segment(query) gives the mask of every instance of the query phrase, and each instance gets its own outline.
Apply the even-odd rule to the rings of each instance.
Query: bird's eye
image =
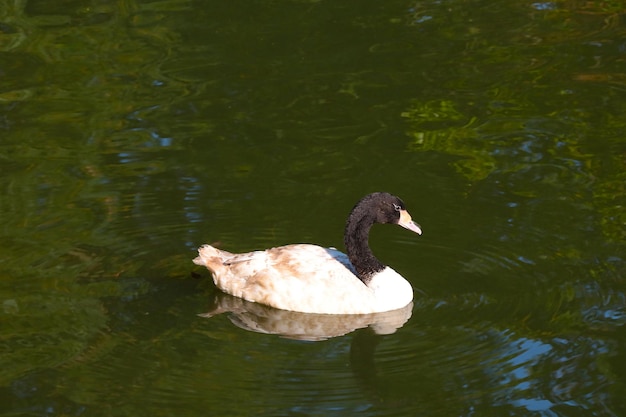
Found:
[[[394,203],[393,206],[396,212],[397,210],[398,212],[401,211],[401,206],[397,204]]]

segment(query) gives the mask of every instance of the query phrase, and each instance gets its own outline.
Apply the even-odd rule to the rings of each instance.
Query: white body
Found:
[[[280,309],[308,313],[331,314],[366,314],[396,310],[406,306],[414,299],[411,284],[389,266],[371,278],[367,286],[355,275],[354,270],[346,255],[336,250],[308,244],[295,244],[241,254],[233,254],[204,244],[199,250],[199,256],[193,260],[195,264],[206,266],[211,272],[216,286],[223,291],[234,296]]]

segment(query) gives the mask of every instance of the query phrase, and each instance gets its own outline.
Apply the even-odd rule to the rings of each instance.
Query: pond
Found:
[[[0,304],[0,416],[144,416],[174,415],[281,416],[386,415],[463,416],[626,416],[626,95],[624,7],[615,2],[359,1],[172,1],[18,0],[0,5]],[[345,218],[358,199],[375,190],[398,194],[423,230],[422,237],[393,226],[375,226],[369,241],[374,254],[412,282],[415,302],[395,317],[360,318],[337,330],[337,320],[269,309],[220,294],[206,270],[191,263],[199,246],[208,243],[238,253],[302,241],[342,249]],[[300,334],[284,327],[308,325],[329,330],[322,335]],[[231,311],[211,316],[217,304]]]

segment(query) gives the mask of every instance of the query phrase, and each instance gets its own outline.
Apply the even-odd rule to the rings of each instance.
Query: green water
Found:
[[[626,238],[626,35],[623,6],[618,2],[356,1],[159,1],[18,0],[0,3],[0,400],[1,416],[346,416],[590,416],[626,416]],[[344,217],[360,196],[380,189],[400,195],[425,232],[421,238],[391,225],[375,227],[370,242],[377,256],[405,276],[416,290],[410,319],[393,334],[378,335],[370,327],[314,343],[241,329],[242,315],[197,316],[210,310],[216,292],[206,272],[190,263],[199,244],[214,243],[230,251],[245,251],[301,241],[341,248]],[[305,321],[301,316],[279,316],[279,324]],[[262,310],[254,320],[270,321],[276,314]]]

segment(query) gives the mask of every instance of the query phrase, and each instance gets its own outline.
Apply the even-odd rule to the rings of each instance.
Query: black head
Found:
[[[404,203],[397,197],[391,194],[384,192],[376,192],[364,196],[355,206],[354,210],[366,212],[374,217],[374,222],[386,224],[389,223],[394,224],[398,222],[400,217],[400,210],[406,209]]]
[[[367,217],[373,217],[371,222],[386,224],[397,224],[407,229],[415,232],[421,235],[421,229],[419,225],[412,221],[411,217],[407,211],[404,202],[398,197],[389,193],[383,192],[376,192],[367,195],[360,200],[355,206],[353,210],[352,215]]]
[[[355,268],[358,276],[363,282],[367,283],[373,274],[382,270],[386,267],[372,254],[367,242],[370,228],[375,223],[396,224],[421,235],[421,227],[413,222],[402,200],[395,196],[384,192],[377,192],[365,196],[355,205],[347,221],[344,236],[344,240],[348,256],[352,264]]]

